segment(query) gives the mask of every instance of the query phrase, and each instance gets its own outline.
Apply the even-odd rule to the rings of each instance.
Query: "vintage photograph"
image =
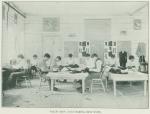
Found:
[[[147,1],[44,1],[3,1],[1,5],[2,11],[2,29],[1,52],[1,61],[2,71],[1,69],[2,78],[1,82],[2,88],[2,94],[1,101],[2,107],[10,108],[79,108],[130,109],[147,109],[149,106],[149,73],[148,69],[149,65],[149,43],[148,45],[149,39],[149,14],[148,16],[149,2]]]

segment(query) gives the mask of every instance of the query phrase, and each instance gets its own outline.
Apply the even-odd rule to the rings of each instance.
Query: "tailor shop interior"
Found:
[[[2,102],[3,106],[13,106],[15,107],[19,100],[17,99],[25,99],[25,95],[29,92],[35,96],[34,98],[39,97],[37,93],[35,95],[33,91],[40,92],[44,95],[46,94],[49,99],[49,103],[51,103],[52,98],[59,94],[63,96],[68,95],[68,93],[72,92],[74,96],[70,96],[66,99],[78,96],[74,102],[74,100],[69,104],[65,103],[61,106],[59,100],[55,99],[56,107],[74,107],[78,106],[83,107],[100,107],[104,105],[105,108],[111,104],[112,107],[128,107],[129,105],[120,105],[123,98],[122,96],[132,99],[136,91],[136,97],[140,97],[142,99],[136,99],[137,105],[130,105],[131,109],[133,107],[146,107],[148,100],[142,100],[147,98],[148,68],[148,2],[16,2],[5,2],[2,3],[2,63]],[[96,103],[91,106],[89,102],[93,102],[99,99],[105,100],[113,97],[113,98],[111,102],[101,102]],[[27,107],[34,107],[34,105],[25,105],[22,104],[18,106]],[[35,107],[41,106],[46,107],[44,104],[38,105],[36,103]],[[81,96],[86,101],[81,103]],[[85,95],[88,95],[92,101],[88,100]],[[77,101],[79,101],[77,105],[72,105]],[[142,102],[144,103],[141,106],[137,104]],[[118,101],[112,101],[113,100],[118,98]],[[49,104],[48,107],[52,107],[54,106]],[[91,95],[95,95],[95,97],[91,97]],[[116,102],[116,106],[112,104]],[[21,96],[21,98],[17,97],[14,96]]]

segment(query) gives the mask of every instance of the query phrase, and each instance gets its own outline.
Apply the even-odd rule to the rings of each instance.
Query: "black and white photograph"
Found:
[[[2,25],[1,29],[2,34],[1,43],[1,83],[2,87],[1,92],[1,107],[4,108],[56,108],[90,108],[119,109],[149,109],[149,1],[41,1],[19,1],[2,1],[1,7],[2,11]]]

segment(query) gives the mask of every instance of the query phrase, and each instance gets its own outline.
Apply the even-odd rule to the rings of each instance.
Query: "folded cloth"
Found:
[[[74,73],[72,74],[77,73],[81,73],[82,71],[73,70],[69,73]]]

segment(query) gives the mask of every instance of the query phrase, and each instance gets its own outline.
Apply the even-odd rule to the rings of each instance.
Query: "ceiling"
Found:
[[[144,6],[148,2],[59,2],[61,1],[53,2],[41,2],[43,1],[36,2],[32,1],[34,2],[29,1],[29,2],[22,1],[24,2],[18,1],[14,1],[16,2],[12,2],[17,8],[27,15],[105,15],[107,16],[126,15],[134,13],[134,12]]]

